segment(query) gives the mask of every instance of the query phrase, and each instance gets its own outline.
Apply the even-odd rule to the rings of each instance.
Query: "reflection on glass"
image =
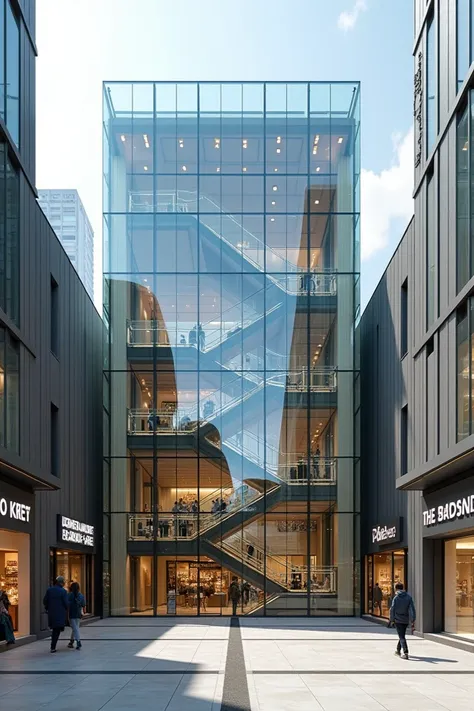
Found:
[[[216,614],[354,614],[354,455],[353,418],[354,344],[351,339],[357,294],[355,165],[359,148],[358,85],[260,83],[110,84],[105,87],[108,169],[105,178],[105,310],[110,321],[106,373],[109,384],[110,440],[110,606],[111,614],[195,615]]]

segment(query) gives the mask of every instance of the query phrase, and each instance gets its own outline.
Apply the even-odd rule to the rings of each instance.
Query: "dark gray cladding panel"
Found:
[[[409,268],[413,246],[413,222],[411,222],[385,273],[364,312],[360,323],[361,339],[361,409],[362,413],[361,454],[362,554],[378,550],[380,545],[372,542],[372,527],[379,525],[388,525],[392,520],[406,519],[407,513],[406,493],[396,491],[396,479],[400,475],[401,459],[401,410],[409,400],[408,393],[411,387],[411,372],[408,366],[413,343],[413,317],[408,310],[407,335],[408,354],[401,359],[402,284],[408,282],[408,305],[409,309],[415,283]],[[396,545],[406,545],[406,525],[402,529],[402,538]],[[411,456],[408,451],[408,465]]]

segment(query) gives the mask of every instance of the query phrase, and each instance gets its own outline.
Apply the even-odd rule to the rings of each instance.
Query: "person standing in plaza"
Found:
[[[85,608],[86,602],[84,597],[80,591],[79,583],[75,582],[70,587],[70,591],[68,597],[69,613],[69,617],[71,628],[71,632],[70,641],[68,645],[69,648],[73,648],[75,639],[76,642],[76,649],[81,649],[82,645],[80,637],[80,624],[84,608]]]
[[[68,617],[68,595],[64,588],[65,580],[63,576],[58,576],[54,585],[48,588],[43,599],[43,604],[48,616],[48,625],[52,631],[51,644],[51,653],[56,652],[56,647],[60,634],[64,629],[67,623]]]
[[[404,586],[401,582],[395,584],[395,594],[392,601],[390,611],[390,620],[389,625],[395,625],[399,639],[395,654],[400,657],[403,649],[403,658],[408,660],[408,647],[406,639],[406,632],[407,628],[410,624],[413,632],[416,619],[416,611],[412,597],[404,590]]]

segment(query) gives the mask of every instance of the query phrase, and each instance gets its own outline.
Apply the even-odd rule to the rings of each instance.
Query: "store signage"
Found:
[[[386,544],[400,541],[401,535],[401,525],[400,520],[392,521],[386,524],[378,524],[372,527],[372,544]]]
[[[474,527],[474,477],[469,477],[424,495],[421,517],[423,536],[437,536]]]
[[[58,514],[58,523],[59,539],[63,542],[77,544],[82,546],[91,547],[95,547],[95,541],[94,526]]]
[[[451,500],[423,511],[423,526],[428,527],[435,526],[442,523],[459,520],[468,517],[474,516],[474,494]]]
[[[3,497],[4,498],[0,498],[0,516],[3,517],[27,523],[30,521],[31,506],[26,505]]]
[[[0,528],[4,528],[19,531],[25,531],[31,527],[33,516],[33,508],[34,496],[30,493],[24,491],[4,482],[0,482]]]

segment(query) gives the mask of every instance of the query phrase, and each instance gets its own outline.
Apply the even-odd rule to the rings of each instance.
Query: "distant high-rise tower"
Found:
[[[94,233],[84,207],[77,190],[59,189],[61,190],[39,190],[39,203],[62,244],[91,298],[94,299]]]

